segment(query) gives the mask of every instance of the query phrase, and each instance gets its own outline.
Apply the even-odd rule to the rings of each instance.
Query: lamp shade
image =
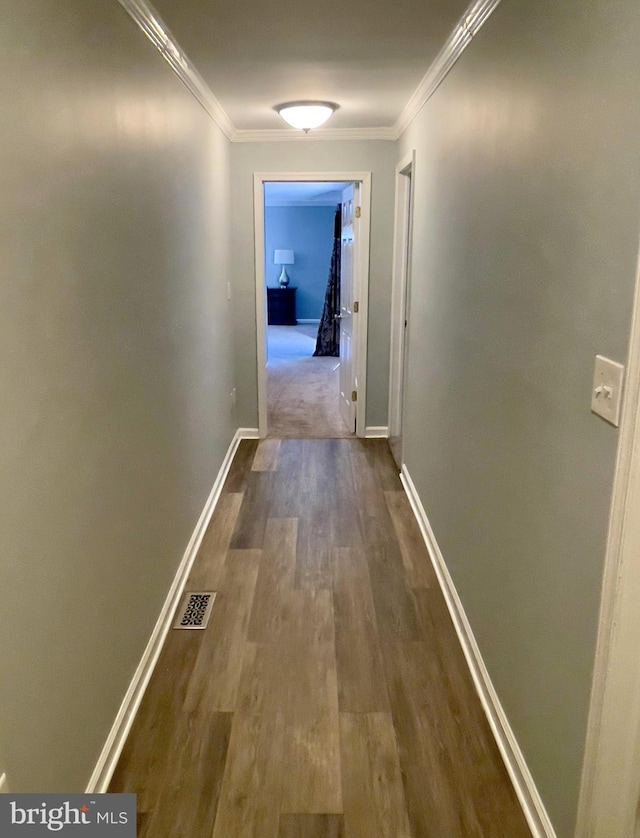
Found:
[[[274,252],[274,264],[285,265],[289,265],[294,264],[294,251],[287,249],[275,249]]]
[[[275,109],[282,118],[292,127],[300,129],[306,132],[310,130],[318,127],[327,121],[338,107],[335,103],[318,101],[297,101],[278,105]]]

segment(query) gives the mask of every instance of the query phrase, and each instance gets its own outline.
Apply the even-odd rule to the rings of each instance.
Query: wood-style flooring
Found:
[[[528,838],[530,834],[476,694],[431,564],[385,440],[286,440],[242,441],[186,588],[219,592],[206,631],[171,630],[112,780],[110,791],[138,794],[139,838]]]

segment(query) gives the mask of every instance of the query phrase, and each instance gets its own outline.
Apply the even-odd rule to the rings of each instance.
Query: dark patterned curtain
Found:
[[[336,317],[340,310],[340,269],[341,247],[341,207],[337,206],[334,220],[334,241],[329,275],[323,310],[318,332],[314,356],[339,356],[339,327],[340,321]]]

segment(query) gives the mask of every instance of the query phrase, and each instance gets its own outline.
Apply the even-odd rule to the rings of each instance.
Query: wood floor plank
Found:
[[[305,513],[306,505],[309,495],[309,488],[303,484],[301,467],[305,440],[287,439],[281,442],[277,471],[273,482],[270,511],[271,518],[298,518]]]
[[[448,742],[448,720],[435,718],[442,709],[446,712],[446,697],[439,687],[436,670],[429,656],[427,644],[421,642],[398,642],[384,644],[383,649],[394,725],[402,770],[406,803],[413,835],[437,838],[446,835],[478,835],[476,818],[462,817],[462,809],[470,803],[458,796],[454,778],[449,778],[444,757]]]
[[[338,517],[335,466],[338,449],[339,440],[329,440],[313,441],[307,440],[304,444],[302,462],[297,466],[300,476],[302,507],[300,517],[295,586],[299,588],[331,588],[331,553],[334,541],[335,524]]]
[[[230,545],[231,549],[258,549],[262,547],[267,520],[270,514],[271,496],[274,483],[275,472],[267,472],[251,471],[246,479],[243,499]]]
[[[217,813],[212,838],[278,838],[280,805],[283,777],[283,741],[284,719],[282,713],[245,713],[235,712]]]
[[[338,440],[305,440],[303,444],[303,454],[302,461],[299,466],[301,483],[305,499],[304,513],[312,518],[322,515],[329,517],[334,507],[336,484],[334,466],[337,449]]]
[[[362,550],[354,548],[336,548],[333,552],[333,590],[336,633],[336,656],[338,684],[339,708],[341,712],[372,712],[389,710],[386,680],[376,625],[374,604],[370,584],[366,558]]]
[[[388,640],[400,639],[407,640],[418,640],[424,637],[414,601],[407,584],[398,543],[390,543],[384,546],[367,546],[367,556],[379,637]]]
[[[227,493],[221,495],[206,532],[189,575],[186,586],[186,590],[215,590],[218,584],[227,551],[229,547],[243,499],[243,493]]]
[[[402,491],[402,485],[399,475],[399,470],[392,455],[387,439],[371,439],[362,441],[368,450],[369,457],[375,471],[380,486],[383,491]]]
[[[251,472],[251,468],[254,456],[257,450],[259,440],[255,439],[243,439],[240,442],[234,456],[232,464],[223,487],[223,493],[229,492],[242,493],[245,489],[247,480]]]
[[[296,558],[296,567],[294,584],[296,588],[305,588],[330,589],[332,585],[332,558],[333,538],[332,519],[327,515],[307,515],[299,522]]]
[[[265,529],[264,546],[253,602],[248,635],[248,640],[255,642],[268,642],[278,640],[289,617],[291,602],[290,595],[294,587],[296,559],[297,519],[270,519]]]
[[[113,793],[122,792],[136,793],[138,810],[145,812],[149,810],[160,796],[167,755],[166,741],[172,736],[181,714],[189,682],[201,643],[201,632],[183,631],[170,631],[138,711],[109,785],[109,791]]]
[[[356,488],[354,482],[350,454],[354,441],[350,440],[331,440],[332,444],[326,452],[325,469],[331,480],[331,490],[330,495],[332,503],[330,514],[332,525],[332,539],[334,547],[344,547],[357,546],[362,542],[358,525],[358,500]]]
[[[149,836],[156,838],[174,838],[179,835],[191,838],[210,838],[217,810],[230,737],[232,714],[226,713],[207,714],[181,714],[168,746],[162,788],[148,817],[148,823],[145,827]]]
[[[409,589],[400,547],[382,487],[376,473],[375,463],[367,451],[354,450],[350,457],[358,502],[358,518],[362,540],[367,556],[371,586],[375,605],[378,631],[381,638],[391,640],[395,639],[418,640],[422,637],[421,627]]]
[[[499,755],[486,721],[479,717],[473,727],[462,725],[448,684],[442,676],[441,664],[427,642],[384,643],[383,650],[393,718],[403,776],[407,808],[413,833],[420,836],[465,835],[498,838],[508,835],[517,838],[529,838],[530,834],[521,810],[515,801],[515,795],[499,778]],[[510,805],[505,806],[503,794],[514,794]]]
[[[291,616],[289,626],[289,631],[285,639],[287,643],[292,644],[294,652],[299,653],[307,645],[334,643],[335,621],[332,592],[327,589],[300,589],[292,591],[291,598]]]
[[[448,712],[453,720],[458,734],[447,755],[452,775],[456,775],[461,795],[477,801],[476,811],[482,835],[500,835],[529,836],[529,832],[512,785],[481,705],[477,698],[476,690],[441,591],[432,588],[414,590],[428,645],[437,662],[440,681],[446,691]]]
[[[342,815],[317,814],[306,815],[302,814],[281,814],[280,819],[280,826],[278,838],[345,838],[344,819]]]
[[[340,599],[340,607],[336,609],[336,624],[346,633],[361,630],[377,634],[375,609],[366,553],[363,548],[335,548],[332,552],[332,584],[334,595],[334,604]]]
[[[242,674],[238,691],[236,708],[238,712],[245,714],[275,714],[282,710],[287,698],[288,679],[291,675],[286,666],[288,662],[284,645],[280,643],[256,643],[248,642],[245,647]]]
[[[313,591],[299,590],[293,592],[292,627],[287,644],[291,662],[289,666],[290,676],[285,711],[284,762],[292,779],[283,786],[281,811],[291,813],[310,814],[317,813],[338,814],[342,812],[342,804],[337,681],[331,595],[329,591]]]
[[[423,538],[407,497],[404,491],[386,491],[385,499],[399,544],[407,581],[410,586],[420,588],[437,585],[437,579]]]
[[[227,554],[209,624],[204,632],[199,652],[191,676],[184,705],[186,711],[234,712],[236,703],[237,692],[242,670],[242,661],[247,635],[255,586],[262,553],[258,550],[230,550]]]
[[[272,712],[282,709],[287,704],[289,681],[297,676],[298,661],[294,658],[300,647],[316,643],[334,643],[334,629],[331,592],[327,590],[313,591],[291,591],[286,621],[283,631],[278,633],[277,642],[248,642],[245,647],[242,675],[237,700],[237,710],[246,714]]]
[[[365,713],[389,710],[389,706],[384,669],[381,654],[377,640],[364,632],[358,631],[349,636],[342,632],[336,632],[336,660],[338,683],[338,696],[339,708],[342,712]]]
[[[251,468],[254,471],[276,471],[278,468],[278,462],[281,444],[281,439],[263,439],[259,441]]]
[[[138,810],[136,814],[136,834],[137,838],[151,838],[151,834],[149,830],[149,820],[148,813],[142,812]]]
[[[353,449],[349,456],[352,472],[352,477],[358,502],[357,513],[363,540],[366,546],[385,546],[395,539],[395,535],[386,503],[383,489],[376,474],[375,465],[366,449]]]
[[[362,714],[340,713],[340,725],[346,838],[412,838],[407,813],[394,728],[390,714],[384,713]]]
[[[295,680],[290,683],[285,734],[284,760],[293,780],[283,788],[282,810],[306,813],[322,812],[342,813],[342,803],[339,746],[337,684],[334,644],[322,643],[308,648],[304,662],[300,662]]]

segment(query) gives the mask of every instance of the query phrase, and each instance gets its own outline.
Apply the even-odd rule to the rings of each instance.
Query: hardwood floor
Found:
[[[347,439],[242,441],[186,587],[218,591],[208,629],[200,632],[171,631],[108,790],[138,793],[139,838],[522,838],[531,836],[476,694],[427,553],[385,440]]]

